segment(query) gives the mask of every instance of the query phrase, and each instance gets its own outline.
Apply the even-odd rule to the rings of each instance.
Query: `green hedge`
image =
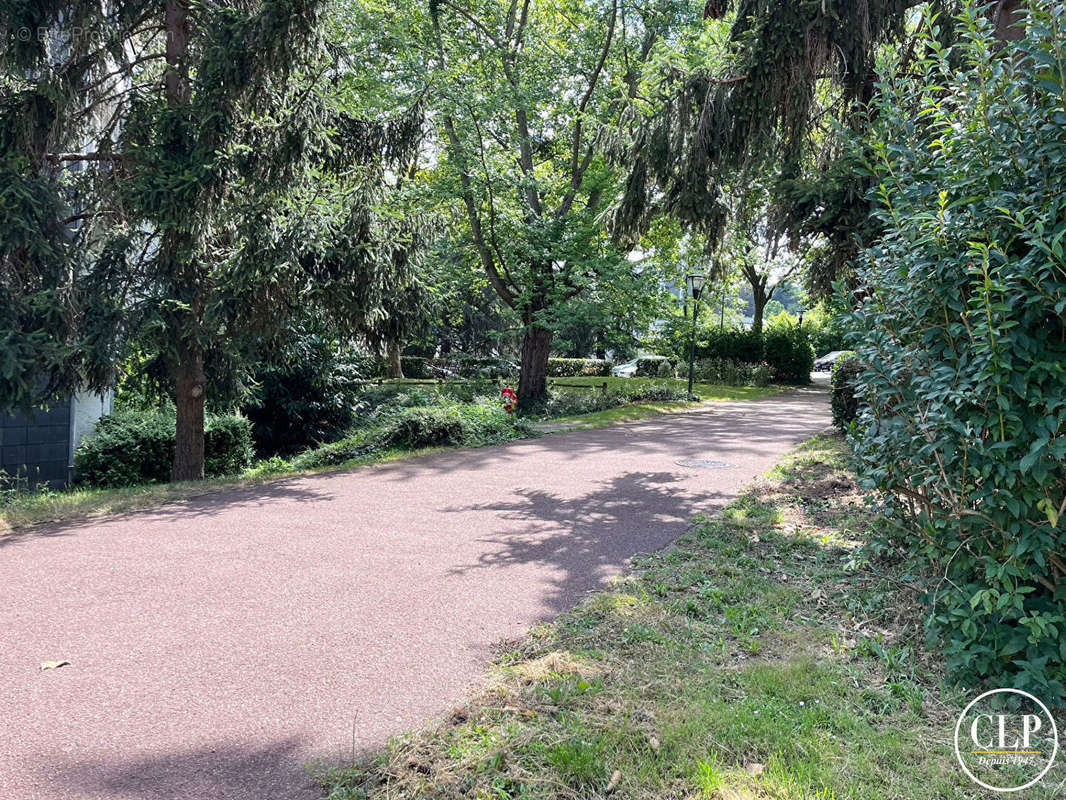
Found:
[[[862,371],[861,363],[853,352],[840,356],[833,366],[832,375],[831,405],[833,424],[841,430],[845,430],[857,417],[859,406],[859,402],[857,394],[857,381]]]
[[[770,366],[766,363],[754,364],[729,359],[705,358],[696,362],[694,366],[694,376],[697,381],[732,386],[765,386],[770,383],[772,375]]]
[[[764,346],[764,357],[770,368],[773,382],[803,385],[810,383],[810,375],[814,368],[815,354],[804,329],[798,326],[790,326],[769,329],[763,336]]]
[[[695,352],[696,360],[714,359],[749,364],[768,364],[773,382],[796,384],[805,384],[809,382],[815,356],[806,328],[796,325],[769,328],[762,334],[747,330],[721,330],[703,327],[698,330]],[[673,329],[661,343],[673,357],[680,372],[684,373],[689,357],[689,340],[681,328]]]
[[[548,375],[552,377],[575,377],[579,376],[596,377],[606,377],[611,375],[611,371],[614,365],[611,361],[602,359],[580,358],[549,358],[548,365]]]
[[[169,481],[175,450],[175,418],[173,412],[120,411],[103,418],[97,423],[94,433],[80,444],[74,456],[75,479],[78,484],[102,487],[116,487]],[[205,425],[205,474],[211,476],[238,473],[250,465],[252,458],[252,431],[250,421],[239,415],[209,415]]]

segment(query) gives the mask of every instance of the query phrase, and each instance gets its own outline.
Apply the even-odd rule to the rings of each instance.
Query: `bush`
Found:
[[[769,365],[765,363],[757,364],[751,364],[728,359],[704,358],[696,362],[694,366],[694,375],[697,381],[733,386],[743,386],[747,385],[764,386],[770,384],[771,372]]]
[[[945,52],[928,20],[917,58],[904,73],[883,78],[871,133],[882,236],[862,255],[859,272],[861,303],[853,316],[858,356],[866,366],[857,388],[869,407],[859,409],[853,444],[862,481],[882,494],[893,529],[883,543],[903,553],[928,592],[927,630],[953,676],[971,687],[981,681],[1028,690],[1052,706],[1066,699],[1066,520],[1059,515],[1066,506],[1066,270],[1066,138],[1063,134],[1061,54],[1066,47],[1066,16],[1051,10],[1062,5],[1031,3],[1026,38],[1016,43],[998,42],[981,6],[964,5],[961,42]]]
[[[261,456],[292,454],[312,444],[335,440],[350,428],[354,418],[353,409],[360,386],[359,380],[365,373],[370,361],[366,355],[337,349],[329,340],[309,336],[292,356],[292,363],[282,366],[269,366],[258,369],[254,376],[257,384],[256,397],[243,405],[241,411],[250,420],[256,449]]]
[[[862,372],[861,363],[852,352],[839,357],[833,367],[831,379],[832,384],[831,397],[831,404],[833,424],[841,430],[845,430],[857,417],[859,404],[856,388],[858,379]]]
[[[548,417],[570,416],[601,411],[633,403],[648,402],[680,402],[688,399],[687,390],[664,383],[660,384],[624,385],[606,390],[572,390],[550,391],[547,400],[538,410],[539,416]]]
[[[787,326],[768,330],[763,337],[765,360],[769,365],[773,382],[803,385],[810,383],[810,375],[813,370],[815,354],[804,329],[798,326]]]
[[[548,375],[552,377],[575,377],[579,376],[594,377],[610,377],[614,362],[602,359],[563,358],[549,358],[548,365]]]
[[[635,377],[672,378],[676,377],[676,370],[677,360],[659,355],[638,357]]]
[[[94,433],[80,444],[74,456],[75,478],[79,484],[102,487],[117,487],[169,481],[175,450],[175,418],[173,412],[145,411],[122,411],[102,418],[97,424]],[[212,476],[237,473],[250,466],[252,456],[252,435],[250,421],[238,415],[208,416],[205,425],[205,474]]]
[[[300,470],[335,465],[390,449],[410,450],[436,446],[479,446],[504,442],[527,434],[525,427],[507,414],[493,399],[478,403],[420,406],[398,408],[377,418],[374,422],[342,440],[306,452],[294,458],[293,465]]]
[[[205,476],[227,475],[240,473],[252,463],[254,450],[253,445],[253,427],[248,419],[236,414],[212,415],[205,422]]]
[[[401,368],[405,378],[416,379],[428,379],[432,377],[430,370],[430,359],[417,356],[401,356]]]

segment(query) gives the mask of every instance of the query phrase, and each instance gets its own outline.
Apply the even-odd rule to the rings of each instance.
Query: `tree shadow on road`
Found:
[[[53,769],[57,796],[75,798],[82,796],[97,798],[144,798],[154,800],[265,800],[271,798],[290,800],[316,800],[322,795],[304,769],[300,741],[294,737],[267,744],[223,744],[137,757],[80,761]]]
[[[665,472],[628,472],[601,482],[600,488],[579,496],[566,498],[538,489],[516,489],[514,498],[461,508],[449,508],[445,512],[491,511],[507,519],[527,522],[520,530],[495,534],[478,539],[489,546],[475,562],[452,568],[449,574],[463,574],[476,570],[509,568],[518,565],[536,565],[554,575],[551,592],[544,600],[552,615],[568,610],[586,591],[601,587],[609,577],[623,571],[632,555],[663,549],[686,529],[693,514],[709,512],[724,505],[732,496],[716,491],[694,491],[674,485],[683,480],[677,474]]]
[[[188,523],[196,519],[215,516],[235,508],[259,508],[280,500],[305,503],[333,500],[333,494],[307,484],[306,480],[290,478],[262,484],[231,489],[207,491],[203,494],[179,499],[163,500],[159,506],[149,509],[131,510],[55,523],[45,523],[0,534],[0,549],[26,543],[35,540],[69,537],[102,526],[115,519],[132,517],[144,522]]]

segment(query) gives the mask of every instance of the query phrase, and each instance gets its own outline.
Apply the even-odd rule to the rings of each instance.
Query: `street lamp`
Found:
[[[697,318],[700,296],[704,287],[705,276],[701,274],[688,274],[686,278],[693,302],[693,317],[690,350],[688,384],[688,394],[690,398],[693,394],[694,362]]]

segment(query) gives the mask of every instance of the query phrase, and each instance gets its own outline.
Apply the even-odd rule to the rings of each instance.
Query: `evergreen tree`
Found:
[[[204,409],[209,366],[234,367],[269,354],[311,306],[352,328],[368,323],[387,288],[381,277],[407,265],[390,251],[410,247],[411,232],[399,221],[378,218],[371,207],[385,163],[405,158],[421,127],[418,108],[387,124],[355,120],[322,92],[337,65],[320,33],[318,0],[255,0],[226,4],[198,4],[177,0],[122,0],[107,4],[70,0],[48,0],[35,4],[0,1],[0,28],[7,42],[0,59],[0,270],[6,295],[0,314],[1,358],[0,407],[33,406],[81,386],[102,389],[128,346],[159,355],[165,364],[178,414],[174,479],[202,478]]]

